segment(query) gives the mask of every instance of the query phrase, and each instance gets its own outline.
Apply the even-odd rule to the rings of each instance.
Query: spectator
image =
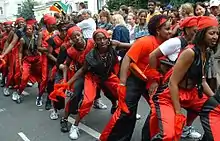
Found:
[[[194,16],[194,11],[193,7],[191,3],[184,3],[186,4],[182,4],[179,10],[180,14],[180,18],[183,19],[190,16]]]
[[[123,17],[121,17],[123,16],[119,14],[115,14],[115,16],[114,14],[112,18],[113,20],[113,26],[114,26],[112,38],[113,40],[117,40],[124,43],[130,43],[130,38],[129,31],[126,26],[126,24]],[[121,50],[118,52],[118,56],[120,56],[119,59],[119,60],[123,58],[127,51],[128,50]]]
[[[101,11],[99,15],[100,16],[100,20],[98,24],[98,28],[106,29],[108,32],[108,30],[112,30],[113,28],[113,26],[110,22],[111,16],[110,18],[110,13],[109,13],[106,11]]]
[[[133,43],[135,40],[135,33],[134,33],[136,25],[135,23],[136,19],[136,17],[133,13],[129,13],[127,19],[127,27],[129,31],[130,35],[130,43]]]
[[[87,9],[87,5],[86,7],[85,3],[81,2],[80,4],[79,2],[79,10],[86,9]]]
[[[83,33],[84,38],[88,39],[92,38],[93,34],[93,33],[96,29],[96,24],[94,19],[92,18],[91,17],[91,11],[87,9],[82,9],[78,14],[79,17],[80,15],[83,20],[81,22],[77,23],[77,26],[81,28]]]
[[[194,15],[197,16],[209,16],[210,15],[207,9],[206,8],[205,4],[201,2],[197,2],[194,7]]]
[[[156,11],[156,5],[157,5],[156,1],[152,0],[149,0],[148,3],[149,14],[148,14],[146,19],[147,23],[148,23],[153,16],[158,15],[161,13],[158,11]]]
[[[148,28],[146,20],[147,14],[146,10],[140,10],[138,14],[139,23],[135,28],[134,35],[135,33],[135,39],[137,39],[144,36],[149,35]]]

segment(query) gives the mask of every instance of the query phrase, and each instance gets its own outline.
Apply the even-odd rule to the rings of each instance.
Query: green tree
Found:
[[[147,4],[147,0],[108,0],[107,3],[108,6],[111,11],[118,10],[120,9],[118,8],[122,5],[132,6],[139,9],[140,8],[146,8]]]
[[[38,5],[39,3],[34,0],[25,0],[24,2],[23,0],[21,7],[21,11],[18,11],[17,17],[22,17],[26,19],[29,19],[34,17],[34,11],[33,10],[34,6]]]

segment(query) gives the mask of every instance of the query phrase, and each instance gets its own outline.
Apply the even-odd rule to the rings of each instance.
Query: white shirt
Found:
[[[172,38],[162,43],[159,47],[160,51],[162,52],[164,56],[166,56],[172,61],[176,61],[176,59],[177,59],[181,49],[181,40],[177,37],[173,38]]]
[[[78,23],[77,26],[80,27],[83,33],[84,38],[92,38],[93,34],[93,33],[96,29],[96,24],[94,19],[90,18],[86,19]]]

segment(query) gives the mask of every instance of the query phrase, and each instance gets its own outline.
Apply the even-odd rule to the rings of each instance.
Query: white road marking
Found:
[[[82,123],[80,123],[78,127],[80,127],[78,128],[84,131],[90,135],[97,139],[99,139],[99,138],[101,134],[93,129],[87,126]],[[70,123],[74,124],[75,121],[76,120],[71,117],[69,117],[68,120]]]
[[[1,112],[7,111],[6,110],[5,108],[1,108],[0,111]]]
[[[19,132],[18,135],[25,141],[30,141],[27,137],[23,132]]]

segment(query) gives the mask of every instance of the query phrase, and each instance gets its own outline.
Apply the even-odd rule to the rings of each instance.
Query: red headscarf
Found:
[[[108,32],[104,29],[97,29],[93,34],[93,41],[95,36],[97,33],[103,33],[106,37],[107,38],[111,39],[110,38],[110,36]]]
[[[28,19],[27,21],[26,19],[26,24],[33,25],[37,23],[38,22],[34,19]]]
[[[200,30],[204,29],[208,27],[214,26],[218,26],[218,22],[216,18],[214,17],[206,16],[202,16],[198,18],[198,30]]]
[[[180,28],[182,29],[186,27],[191,27],[199,25],[198,24],[198,17],[194,16],[190,17],[188,17],[184,19],[180,22]]]
[[[20,17],[16,19],[16,24],[17,24],[22,21],[24,22],[26,20],[22,17]]]
[[[50,15],[46,14],[45,16],[44,14],[44,23],[48,25],[51,25],[56,24],[56,18]]]
[[[3,23],[5,25],[12,25],[14,23],[12,21],[8,21]]]
[[[72,32],[77,31],[81,32],[81,30],[78,26],[74,26],[70,28],[67,30],[67,36],[69,37],[74,33]]]

